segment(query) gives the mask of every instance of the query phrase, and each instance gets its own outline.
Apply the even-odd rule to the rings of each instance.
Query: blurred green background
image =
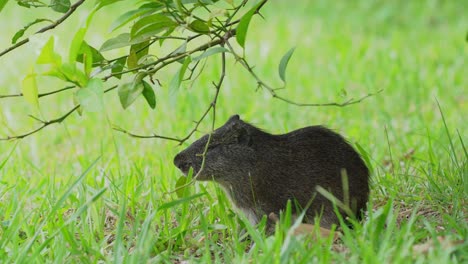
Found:
[[[297,47],[287,70],[288,85],[280,94],[300,102],[341,102],[383,89],[381,93],[358,104],[345,107],[297,107],[272,98],[266,91],[258,90],[254,79],[228,55],[227,74],[218,103],[216,125],[221,126],[231,114],[240,114],[241,118],[272,133],[282,133],[308,125],[322,124],[341,133],[353,143],[363,147],[374,169],[374,182],[388,181],[396,185],[372,186],[374,200],[380,201],[389,198],[400,199],[424,194],[423,186],[412,188],[420,176],[426,163],[449,165],[453,155],[437,103],[439,102],[455,145],[455,153],[463,157],[459,137],[466,142],[468,78],[466,34],[468,27],[465,1],[373,1],[367,0],[345,1],[305,0],[301,1],[269,1],[262,11],[264,19],[257,16],[252,21],[247,38],[246,56],[262,79],[279,87],[278,64],[283,54],[293,47]],[[172,158],[181,148],[176,143],[155,139],[135,139],[114,131],[112,124],[139,134],[157,134],[184,137],[205,110],[214,95],[213,82],[219,77],[219,59],[211,58],[200,79],[192,85],[184,84],[175,95],[167,91],[175,67],[156,76],[164,86],[156,88],[157,107],[152,111],[141,98],[126,111],[121,108],[116,91],[105,95],[105,112],[73,114],[63,124],[51,126],[21,141],[0,141],[0,161],[18,144],[11,159],[0,173],[0,181],[5,187],[14,186],[18,193],[25,192],[28,208],[35,209],[51,185],[61,186],[81,173],[92,161],[101,155],[97,170],[87,181],[91,186],[108,174],[117,182],[139,171],[144,172],[135,184],[144,182],[160,191],[171,190],[180,174],[172,164]],[[21,81],[33,66],[42,46],[53,33],[56,39],[56,47],[61,54],[67,54],[70,40],[82,24],[94,1],[89,1],[68,20],[50,33],[32,38],[30,43],[0,58],[0,94],[20,93]],[[53,119],[73,106],[71,91],[40,99],[40,111],[32,108],[22,98],[0,99],[0,137],[26,132],[40,125],[27,114]],[[0,14],[3,29],[0,35],[0,49],[8,47],[15,32],[37,17],[50,16],[42,10],[18,8],[11,0]],[[124,1],[97,14],[85,40],[97,47],[116,33],[108,33],[109,26],[118,15],[134,6],[133,1]],[[40,93],[61,88],[63,84],[49,78],[39,78]],[[209,130],[211,121],[207,119],[185,146]],[[105,193],[106,199],[114,199],[111,194]],[[114,51],[107,58],[120,54]],[[142,194],[151,188],[146,185]],[[399,168],[388,168],[390,163]],[[108,87],[119,82],[111,81]],[[146,199],[144,195],[135,199]]]
[[[228,63],[228,74],[220,99],[218,124],[222,124],[230,114],[238,113],[243,118],[275,134],[312,124],[324,124],[345,134],[352,141],[359,141],[377,161],[386,155],[383,145],[387,145],[384,130],[385,126],[389,131],[390,143],[396,155],[415,147],[424,154],[424,144],[428,131],[437,139],[443,131],[435,99],[441,103],[450,127],[463,132],[466,127],[462,113],[466,113],[467,69],[465,64],[467,52],[465,39],[467,20],[460,1],[395,1],[390,4],[383,1],[296,1],[292,4],[285,1],[272,1],[267,4],[263,12],[265,19],[255,17],[249,31],[246,54],[261,77],[274,85],[280,85],[276,68],[281,57],[290,47],[297,47],[287,71],[288,87],[280,93],[301,102],[339,102],[384,89],[382,93],[359,104],[343,108],[329,107],[315,108],[295,107],[273,99],[264,91],[256,91],[255,81],[231,59]],[[151,156],[153,160],[167,160],[176,150],[173,143],[156,140],[137,140],[112,131],[111,123],[142,134],[157,133],[182,136],[203,112],[213,93],[211,81],[216,79],[219,73],[217,62],[212,58],[200,81],[191,86],[186,85],[174,96],[168,95],[167,86],[173,73],[157,76],[166,87],[156,88],[158,107],[153,112],[142,102],[125,111],[118,104],[116,91],[106,95],[106,112],[100,114],[86,113],[81,117],[74,114],[62,125],[50,127],[20,143],[22,158],[29,160],[37,167],[53,171],[69,171],[66,167],[102,154],[114,159],[123,158],[127,161]],[[33,65],[42,45],[51,34],[46,34],[0,59],[3,69],[0,73],[0,85],[3,94],[19,92],[21,81]],[[1,136],[24,132],[38,125],[28,114],[37,114],[21,98],[1,100],[2,125]],[[9,46],[12,34],[35,17],[43,17],[41,9],[23,9],[9,3],[1,15],[4,26],[0,39],[1,47]],[[102,11],[96,16],[92,30],[85,36],[88,42],[98,47],[108,38],[114,36],[107,30],[114,18],[131,4],[125,1],[116,6]],[[70,39],[83,23],[92,1],[53,32],[59,52],[66,55]],[[42,117],[52,119],[72,106],[71,95],[67,94],[56,98],[48,97],[40,100]],[[40,93],[60,88],[62,84],[45,77],[39,80]],[[1,141],[2,149],[8,149],[14,144]],[[172,165],[162,161],[157,167]]]

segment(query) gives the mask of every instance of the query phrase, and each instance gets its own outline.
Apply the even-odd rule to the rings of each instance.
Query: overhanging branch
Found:
[[[38,94],[38,98],[47,96],[58,93],[63,92],[63,91],[75,88],[76,86],[72,85],[74,86],[67,86],[63,88],[54,91]],[[19,97],[25,96],[22,94],[24,93],[18,93],[20,94],[1,95],[0,94],[0,99],[4,98]]]
[[[22,134],[14,136],[8,136],[4,138],[0,138],[0,140],[14,140],[21,139],[38,132],[46,127],[51,125],[54,124],[63,122],[64,120],[74,112],[79,109],[81,105],[79,103],[63,115],[57,118],[47,121],[40,120],[36,118],[32,117],[33,118],[43,124],[41,126],[29,132]],[[117,86],[114,86],[104,91],[104,93],[106,93],[117,88]]]
[[[65,21],[70,15],[74,13],[77,8],[85,2],[85,0],[80,0],[75,3],[75,4],[71,5],[68,11],[61,17],[53,23],[47,26],[42,28],[34,33],[35,34],[40,34],[55,28],[56,27]],[[22,40],[13,45],[1,52],[0,53],[0,57],[1,57],[10,52],[22,46],[30,41],[29,37],[27,38]]]
[[[238,55],[230,43],[227,40],[226,43],[230,51],[236,59],[247,71],[256,81],[259,88],[265,89],[269,92],[272,97],[287,103],[290,104],[303,107],[310,107],[329,106],[344,107],[350,105],[359,103],[366,99],[379,93],[383,91],[383,89],[381,89],[376,92],[368,94],[357,99],[351,98],[345,101],[340,103],[336,102],[322,103],[304,103],[295,101],[282,96],[277,93],[278,88],[274,88],[261,79],[256,73],[251,65],[247,61],[244,57]]]

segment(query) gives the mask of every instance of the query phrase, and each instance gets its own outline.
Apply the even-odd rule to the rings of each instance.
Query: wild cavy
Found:
[[[262,216],[274,213],[278,215],[281,210],[285,209],[288,199],[301,208],[307,209],[304,222],[313,223],[316,216],[321,216],[320,227],[329,228],[333,224],[339,224],[332,202],[317,191],[317,186],[321,186],[340,201],[346,201],[353,214],[358,216],[365,209],[369,193],[369,171],[360,156],[346,140],[338,134],[322,126],[309,126],[282,135],[272,135],[240,119],[238,115],[234,115],[221,127],[213,131],[206,155],[204,167],[196,179],[201,181],[212,180],[221,185],[236,207],[254,224],[258,223]],[[201,168],[205,147],[208,141],[207,134],[175,156],[174,163],[185,175],[192,166],[195,176]],[[343,175],[347,176],[347,184],[343,184]]]

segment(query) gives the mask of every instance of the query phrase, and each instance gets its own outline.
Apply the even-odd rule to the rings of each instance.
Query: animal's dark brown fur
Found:
[[[285,208],[288,200],[294,201],[303,208],[313,201],[307,211],[305,221],[310,223],[314,221],[314,216],[321,216],[320,225],[327,228],[334,224],[338,224],[338,219],[334,211],[332,203],[318,192],[316,187],[320,186],[331,193],[341,201],[349,200],[349,205],[354,214],[359,215],[361,211],[365,209],[368,199],[369,189],[368,183],[369,173],[368,169],[358,153],[338,134],[322,126],[312,126],[299,129],[286,134],[278,135],[271,135],[241,120],[236,114],[230,118],[224,125],[213,132],[206,156],[205,165],[197,180],[213,180],[222,186],[236,207],[243,211],[250,220],[254,223],[258,222],[263,215],[267,215],[273,212],[277,214]],[[177,167],[186,174],[191,166],[196,174],[201,169],[202,155],[209,136],[205,135],[175,157],[174,162]],[[343,170],[347,176],[348,190],[343,186],[342,180]],[[349,199],[344,196],[349,193]]]

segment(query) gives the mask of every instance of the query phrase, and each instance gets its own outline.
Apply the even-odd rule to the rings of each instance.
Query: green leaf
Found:
[[[23,36],[26,30],[26,28],[25,30],[24,28],[16,32],[14,36],[12,38],[12,42],[10,43],[14,44],[18,41],[17,40]]]
[[[140,95],[144,89],[143,83],[141,79],[137,76],[133,82],[129,83],[125,83],[119,86],[118,91],[119,98],[122,106],[125,109],[129,107]]]
[[[103,59],[99,52],[98,52],[84,41],[84,38],[91,22],[94,16],[98,9],[93,9],[88,15],[86,22],[84,27],[80,28],[74,37],[70,45],[69,58],[69,63],[74,63],[78,61],[78,57],[80,55],[81,61],[84,65],[84,71],[86,76],[90,75],[93,64],[93,60],[99,58],[99,55]]]
[[[155,93],[153,89],[150,84],[143,80],[142,82],[143,84],[144,89],[143,89],[142,93],[148,104],[152,109],[155,109],[156,105],[156,100]]]
[[[284,81],[282,82],[286,82],[286,69],[289,61],[291,57],[295,50],[295,48],[291,48],[282,58],[279,65],[278,70],[280,78]]]
[[[58,68],[59,72],[63,74],[64,77],[65,75],[66,80],[75,84],[80,87],[84,87],[87,85],[88,81],[88,77],[81,71],[76,67],[76,64],[68,63],[64,63]]]
[[[210,32],[210,28],[209,27],[204,21],[197,19],[193,21],[189,24],[189,29],[197,33],[206,33]]]
[[[132,10],[125,13],[121,15],[114,21],[112,23],[109,30],[111,32],[125,25],[136,18],[140,16],[142,16],[150,12],[154,12],[159,10],[163,8],[163,4],[158,3],[154,3],[158,5],[157,6],[156,8],[144,8],[140,7],[139,9]]]
[[[174,207],[178,205],[183,204],[200,197],[206,195],[206,194],[204,191],[203,193],[199,193],[191,196],[186,197],[176,200],[163,204],[162,205],[158,207],[158,211],[165,210]]]
[[[45,5],[44,3],[40,2],[40,0],[16,0],[18,5],[26,8],[37,7],[41,7]]]
[[[104,65],[106,60],[100,52],[95,48],[91,46],[85,41],[83,41],[80,50],[76,59],[77,62],[84,63],[83,58],[83,56],[86,52],[87,56],[91,55],[93,64],[93,66],[100,66]]]
[[[191,195],[190,183],[192,182],[193,172],[193,168],[190,168],[188,173],[187,176],[181,176],[177,181],[175,186],[176,194],[179,198],[186,197]]]
[[[0,0],[0,13],[4,7],[8,1],[9,0]]]
[[[186,52],[187,45],[187,41],[184,41],[184,43],[180,45],[177,49],[173,51],[170,55],[174,55],[181,54]]]
[[[105,6],[113,4],[117,2],[121,1],[123,0],[98,0],[96,1],[97,3],[97,9],[99,9]]]
[[[180,81],[182,81],[184,77],[186,71],[189,65],[192,61],[191,57],[189,55],[185,60],[181,68],[180,73]]]
[[[179,88],[181,83],[183,80],[186,70],[188,67],[191,61],[191,57],[187,57],[184,61],[183,65],[181,67],[177,72],[171,81],[170,85],[170,89],[171,93],[175,93]]]
[[[144,17],[139,20],[132,26],[131,33],[131,40],[144,40],[157,34],[165,30],[176,27],[178,24],[168,17],[164,15],[160,14],[155,14],[148,16]]]
[[[51,4],[50,5],[53,10],[57,12],[64,13],[65,13],[69,10],[71,5],[70,0],[51,0]]]
[[[129,55],[127,59],[127,65],[130,69],[138,67],[138,62],[140,58],[148,54],[149,48],[149,40],[142,42],[131,46]]]
[[[258,4],[251,8],[247,13],[243,15],[239,22],[238,26],[236,30],[236,39],[240,46],[244,48],[245,44],[246,37],[249,25],[252,17],[256,12],[257,8],[263,3],[258,3]]]
[[[159,43],[161,47],[166,39],[167,40],[168,39],[164,37],[172,36],[171,35],[174,31],[176,28],[177,27],[173,27],[169,28],[160,36]]]
[[[58,78],[64,81],[68,81],[67,77],[61,72],[59,67],[55,67],[49,70],[41,74],[45,76],[50,76]]]
[[[28,103],[29,103],[37,109],[39,108],[38,93],[38,88],[36,78],[36,74],[33,72],[25,76],[22,82],[22,86],[21,91],[24,97]]]
[[[213,19],[214,18],[222,16],[229,16],[229,12],[225,9],[217,7],[214,8],[210,10],[209,19],[208,21],[212,21]]]
[[[80,105],[77,110],[78,115],[81,116],[82,116],[83,108],[79,103],[79,101],[76,95],[76,93],[74,93],[73,100],[73,104],[76,106]]]
[[[121,34],[104,42],[100,49],[101,52],[119,48],[131,45],[130,40],[130,34],[128,33],[125,33]]]
[[[54,38],[52,35],[42,49],[40,54],[36,62],[38,64],[53,64],[57,66],[61,64],[61,58],[59,54],[55,53],[54,48]]]
[[[122,72],[125,66],[125,63],[127,59],[126,57],[122,57],[114,62],[112,66],[112,67],[111,73],[115,75],[112,75],[118,79],[120,79],[122,74],[115,74]]]
[[[150,63],[154,62],[154,58],[157,56],[150,54],[148,54],[143,56],[137,61],[138,65],[141,65],[145,63]]]
[[[181,0],[181,3],[186,4],[194,4],[201,3],[205,5],[212,5],[220,0]]]
[[[79,89],[76,94],[76,97],[79,103],[83,108],[85,110],[91,112],[99,112],[103,111],[104,107],[103,98],[104,92],[103,85],[103,81],[100,79],[94,78],[88,81],[87,86]]]
[[[12,44],[15,44],[19,38],[21,38],[24,34],[26,30],[30,27],[34,25],[42,22],[47,21],[51,22],[51,20],[47,19],[36,19],[36,20],[28,24],[20,30],[17,32],[15,34],[12,39]],[[0,10],[1,12],[1,8],[0,6]]]
[[[134,50],[130,50],[130,52],[127,58],[127,65],[129,69],[132,69],[138,67],[138,60],[136,52]]]
[[[187,197],[189,194],[188,190],[190,190],[184,186],[188,183],[187,181],[187,177],[185,176],[181,176],[176,182],[175,189],[176,187],[176,194],[178,198]]]
[[[198,61],[205,58],[213,55],[217,53],[227,52],[231,52],[229,50],[223,47],[218,46],[209,49],[205,51],[200,55],[194,58],[193,57],[193,61]]]
[[[87,28],[80,28],[76,34],[75,35],[72,41],[70,46],[69,57],[69,62],[72,63],[76,61],[77,55],[78,55],[84,39],[85,33],[86,35]]]

